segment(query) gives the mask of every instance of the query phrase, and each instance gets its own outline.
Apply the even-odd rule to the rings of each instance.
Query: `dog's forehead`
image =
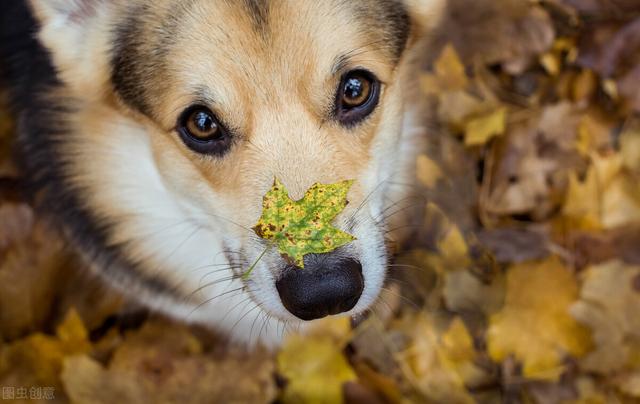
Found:
[[[320,1],[298,0],[242,0],[232,1],[190,0],[187,12],[182,15],[186,18],[195,17],[190,21],[198,21],[205,24],[198,27],[203,30],[218,28],[224,30],[226,38],[251,30],[266,41],[281,39],[288,33],[302,33],[306,32],[330,37],[350,33],[350,26],[362,35],[373,35],[381,37],[380,47],[388,50],[393,54],[398,55],[404,46],[407,38],[410,24],[408,14],[403,0],[328,0]],[[343,36],[341,40],[350,40]]]
[[[159,100],[170,104],[159,109],[175,108],[181,96],[190,97],[200,89],[207,92],[212,84],[255,85],[266,78],[287,84],[303,75],[313,81],[313,75],[325,75],[347,63],[349,58],[365,58],[365,52],[376,53],[380,60],[392,66],[399,57],[406,43],[409,31],[409,19],[402,2],[393,0],[366,0],[362,1],[328,0],[319,2],[302,0],[240,0],[236,1],[210,0],[164,0],[156,2],[142,2],[118,23],[113,58],[113,78],[116,89],[131,106],[151,115]],[[171,86],[189,90],[192,94],[172,92]],[[233,99],[229,92],[226,104],[243,100]],[[235,91],[234,96],[251,91]]]

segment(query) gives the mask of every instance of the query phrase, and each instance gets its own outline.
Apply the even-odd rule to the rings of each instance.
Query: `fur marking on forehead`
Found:
[[[192,26],[199,17],[206,22],[207,16],[198,14],[204,7],[199,7],[205,0],[173,1],[173,7],[160,7],[146,0],[127,4],[127,9],[116,22],[112,30],[114,34],[111,56],[112,83],[116,91],[130,107],[148,116],[153,116],[155,100],[161,99],[169,82],[164,77],[173,62],[167,59],[172,49],[178,46],[190,46],[191,42],[181,43],[178,38],[188,37],[188,31],[199,28]],[[370,38],[367,46],[388,54],[388,60],[396,64],[406,45],[411,25],[406,8],[401,1],[389,0],[369,0],[362,3],[335,0],[331,0],[336,6],[332,7],[322,3],[317,4],[262,0],[243,0],[236,3],[221,2],[219,7],[235,8],[235,15],[243,16],[256,35],[255,39],[269,46],[271,39],[277,40],[279,30],[269,34],[268,27],[282,26],[283,22],[274,20],[281,17],[296,19],[300,17],[295,12],[295,4],[305,4],[305,14],[322,25],[322,18],[335,18],[337,26],[344,24],[352,32],[354,28],[361,32],[363,38]],[[234,22],[230,20],[220,21],[219,28],[225,30],[225,36],[248,35],[247,31],[242,32],[241,19]],[[245,48],[237,47],[233,50],[240,52]],[[189,24],[184,23],[185,18],[192,19]],[[317,10],[317,16],[308,15]],[[295,26],[296,21],[291,21],[291,26]],[[105,0],[84,0],[92,2]],[[319,30],[312,27],[311,31]]]

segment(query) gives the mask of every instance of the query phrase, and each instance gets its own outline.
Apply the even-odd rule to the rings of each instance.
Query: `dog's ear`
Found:
[[[108,34],[107,25],[112,8],[111,0],[29,0],[34,15],[39,24],[39,31],[38,36],[42,44],[49,50],[54,65],[61,79],[70,86],[82,91],[98,91],[97,86],[102,83],[108,68],[106,46]]]
[[[417,35],[424,35],[429,33],[433,30],[440,24],[444,17],[446,12],[446,0],[403,0],[415,27],[415,31]]]

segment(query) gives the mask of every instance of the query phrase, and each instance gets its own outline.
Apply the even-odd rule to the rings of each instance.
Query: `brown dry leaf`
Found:
[[[563,265],[559,259],[553,257],[546,260],[515,265],[507,273],[507,289],[504,308],[499,312],[491,316],[487,335],[488,351],[493,360],[502,362],[512,355],[523,364],[523,376],[532,379],[555,380],[566,370],[563,361],[567,356],[580,357],[590,350],[590,338],[588,330],[576,322],[569,314],[569,307],[578,297],[578,285],[570,270]]]
[[[499,140],[499,147],[494,148],[493,158],[496,162],[488,180],[483,183],[483,193],[487,198],[482,200],[482,208],[487,214],[496,216],[519,215],[529,215],[535,220],[547,219],[561,205],[569,173],[584,165],[583,158],[576,149],[577,130],[581,116],[580,111],[573,104],[562,102],[544,108],[538,111],[524,111],[512,114],[514,121],[509,127],[508,134]]]
[[[609,18],[618,16],[622,13],[631,13],[640,11],[640,4],[635,0],[558,0],[561,2],[573,7],[581,13],[592,16],[597,16],[601,18]]]
[[[31,208],[23,204],[6,203],[0,206],[0,233],[4,229],[0,242],[6,245],[6,251],[0,250],[0,335],[8,339],[14,339],[43,328],[49,328],[72,308],[80,314],[88,328],[99,327],[107,317],[117,312],[121,305],[120,297],[94,277],[76,257],[71,256],[64,246],[59,234],[51,230],[40,220],[34,218]]]
[[[1,219],[5,225],[2,240],[6,248],[0,255],[0,335],[8,339],[14,339],[45,327],[49,322],[57,291],[56,290],[65,260],[62,241],[58,239],[40,222],[34,223],[31,209],[21,204],[4,204],[0,209]]]
[[[549,255],[549,250],[550,242],[548,238],[547,229],[537,229],[531,226],[525,229],[507,228],[503,228],[479,231],[478,236],[479,240],[491,251],[498,262],[505,263],[521,263],[527,261],[545,258]]]
[[[465,384],[473,385],[482,383],[487,379],[487,375],[473,363],[477,356],[473,346],[472,340],[464,324],[458,319],[454,320],[448,328],[438,330],[433,317],[423,312],[407,316],[396,326],[404,331],[410,338],[410,342],[407,348],[397,354],[397,360],[405,376],[413,388],[417,390],[424,401],[440,403],[473,403],[474,399],[466,389]]]
[[[547,50],[552,46],[555,35],[551,19],[545,10],[531,3],[518,0],[507,0],[499,2],[491,0],[478,0],[471,2],[464,0],[454,0],[449,2],[449,20],[445,30],[447,38],[452,42],[460,53],[464,61],[480,64],[492,64],[501,63],[506,70],[513,74],[521,73],[536,60],[538,55]]]
[[[250,354],[231,351],[221,356],[205,353],[201,344],[186,326],[154,320],[145,324],[141,329],[126,336],[124,343],[117,348],[107,367],[86,356],[75,356],[65,359],[62,377],[65,389],[73,402],[82,403],[148,402],[159,403],[203,403],[218,402],[241,403],[270,403],[275,397],[276,391],[272,377],[274,366],[269,355],[259,351]]]
[[[619,95],[626,100],[624,108],[634,111],[640,111],[639,81],[640,71],[640,20],[631,18],[632,14],[627,16],[628,21],[622,23],[615,21],[601,24],[584,31],[581,39],[580,56],[578,61],[582,66],[592,68],[611,83],[615,83],[617,90],[615,95]]]
[[[345,383],[357,381],[357,375],[345,357],[343,351],[345,345],[349,338],[349,320],[345,318],[332,318],[321,321],[307,336],[296,334],[290,335],[278,355],[277,361],[279,373],[288,381],[282,396],[282,403],[340,403],[344,401],[343,390]]]

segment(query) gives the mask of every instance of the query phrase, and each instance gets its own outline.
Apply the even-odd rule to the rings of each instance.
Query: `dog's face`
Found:
[[[81,201],[85,219],[101,223],[100,249],[116,255],[132,274],[160,286],[159,298],[169,311],[234,332],[234,337],[247,341],[261,338],[270,342],[279,336],[275,322],[310,320],[330,315],[362,313],[377,297],[383,284],[389,254],[385,242],[391,212],[407,194],[399,190],[408,183],[412,144],[408,146],[406,98],[416,83],[409,53],[417,34],[417,17],[435,13],[437,1],[414,1],[410,5],[394,0],[341,1],[269,0],[212,1],[208,0],[115,1],[101,0],[32,0],[33,7],[42,24],[41,40],[50,50],[67,93],[77,100],[77,110],[65,118],[71,131],[55,151],[65,163],[64,176]],[[276,177],[286,186],[292,199],[299,199],[312,184],[356,180],[348,195],[349,204],[333,224],[355,236],[357,240],[330,253],[305,256],[305,269],[297,269],[274,249],[268,247],[251,229],[261,215],[262,198]],[[257,264],[247,279],[241,276],[257,260]]]

